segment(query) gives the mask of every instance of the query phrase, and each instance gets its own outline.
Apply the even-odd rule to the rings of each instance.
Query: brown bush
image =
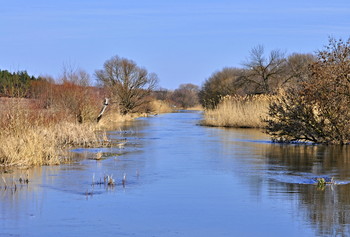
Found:
[[[310,141],[315,143],[338,144],[346,144],[350,143],[350,74],[350,39],[346,42],[341,40],[337,41],[331,38],[328,45],[324,50],[319,52],[317,56],[317,60],[310,68],[310,78],[307,82],[301,83],[300,88],[289,89],[283,97],[277,102],[271,104],[269,111],[271,119],[267,120],[268,124],[267,131],[272,136],[275,141],[287,142],[298,141]]]
[[[81,123],[88,121],[95,121],[102,106],[104,97],[104,93],[102,89],[94,87],[84,86],[78,85],[72,82],[66,81],[61,84],[55,84],[47,80],[42,80],[38,81],[32,82],[30,96],[38,100],[42,109],[50,109],[54,111],[58,114],[63,114],[66,118],[66,120],[77,121]]]

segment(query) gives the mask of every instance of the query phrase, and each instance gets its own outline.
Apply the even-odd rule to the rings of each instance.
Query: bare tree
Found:
[[[117,56],[115,56],[105,62],[102,70],[97,70],[95,73],[96,77],[111,93],[120,105],[120,109],[122,114],[126,114],[134,111],[138,107],[148,102],[146,98],[156,86],[158,81],[157,75],[153,73],[148,73],[146,69],[140,67],[133,61],[125,58],[121,58]]]
[[[172,97],[172,99],[176,104],[185,109],[187,108],[194,107],[194,106],[199,104],[198,96],[199,88],[198,86],[190,83],[186,84],[181,84],[178,89],[175,90],[171,97]]]
[[[64,64],[63,67],[63,71],[60,80],[62,83],[66,83],[66,82],[81,86],[89,86],[90,84],[90,75],[84,70],[80,68],[70,64]]]
[[[272,50],[267,59],[264,55],[264,48],[261,44],[251,49],[249,58],[247,62],[243,63],[247,70],[245,75],[244,80],[251,84],[255,87],[255,93],[261,93],[268,94],[274,92],[275,88],[276,90],[283,79],[282,75],[284,74],[286,58],[285,60],[285,54],[279,50]]]

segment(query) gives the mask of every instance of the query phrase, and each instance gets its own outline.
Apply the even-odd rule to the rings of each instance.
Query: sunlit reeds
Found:
[[[42,109],[37,109],[22,101],[9,99],[1,101],[0,120],[0,166],[19,166],[24,167],[40,165],[47,165],[58,164],[62,162],[60,156],[65,148],[76,146],[88,147],[97,146],[103,146],[109,143],[106,134],[98,130],[97,124],[91,123],[79,123],[74,120],[60,118],[59,111],[50,111]]]
[[[206,110],[204,113],[204,118],[201,124],[207,126],[229,127],[252,128],[260,128],[265,126],[263,119],[267,118],[268,107],[270,103],[274,98],[273,96],[265,95],[249,95],[245,96],[227,96],[223,97],[221,101],[215,109],[211,110]]]
[[[157,114],[164,113],[168,113],[173,112],[173,108],[165,101],[161,100],[152,100],[150,103],[150,105],[152,112]]]

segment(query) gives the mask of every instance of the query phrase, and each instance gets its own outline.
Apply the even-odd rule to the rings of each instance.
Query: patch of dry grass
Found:
[[[70,147],[98,147],[110,145],[110,143],[105,132],[107,130],[116,129],[120,128],[123,122],[132,120],[147,115],[142,113],[121,115],[117,107],[111,106],[98,123],[94,122],[89,122],[79,123],[76,118],[65,111],[56,108],[44,109],[38,105],[41,101],[26,99],[4,98],[0,98],[0,167],[14,166],[23,167],[60,164],[65,160],[65,150]],[[153,103],[156,113],[163,113],[172,111],[170,106],[162,102],[158,101]]]
[[[265,126],[265,124],[262,119],[267,117],[268,108],[270,103],[274,100],[274,96],[262,95],[251,95],[249,96],[228,96],[224,97],[218,105],[216,109],[210,110],[206,110],[204,113],[204,119],[200,124],[207,126],[229,127],[252,128],[261,128]]]
[[[203,111],[204,110],[203,106],[199,105],[197,105],[193,107],[186,108],[186,110],[192,110],[199,111]]]
[[[8,100],[1,103],[0,118],[0,166],[16,166],[25,167],[41,165],[47,165],[58,164],[62,162],[60,156],[65,148],[73,146],[91,147],[92,146],[102,146],[109,142],[104,132],[98,132],[97,124],[87,123],[80,124],[75,121],[63,120],[58,120],[50,111],[50,117],[48,111],[31,108],[28,104],[19,102],[16,100]]]
[[[153,112],[157,114],[164,113],[169,113],[173,112],[173,108],[167,102],[160,100],[152,100],[150,104],[152,112]]]

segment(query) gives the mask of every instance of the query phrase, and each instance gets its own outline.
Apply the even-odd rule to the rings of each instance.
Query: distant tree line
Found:
[[[309,71],[308,70],[309,65],[315,61],[315,56],[311,54],[300,54],[296,53],[286,56],[285,53],[280,50],[273,50],[267,55],[265,56],[264,47],[260,45],[250,51],[248,60],[244,62],[242,68],[226,67],[219,71],[213,73],[204,83],[199,93],[199,100],[203,107],[210,109],[215,108],[222,98],[227,95],[265,94],[276,94],[280,89],[284,88],[284,89],[298,85],[301,82],[307,80]]]
[[[6,70],[0,70],[0,94],[1,96],[14,97],[24,97],[28,96],[28,94],[30,87],[32,81],[38,80],[38,78],[28,75],[27,71],[10,72]]]
[[[162,88],[157,90],[154,90],[152,94],[153,95],[155,99],[165,101],[169,104],[176,108],[181,109],[187,109],[193,107],[195,107],[199,105],[199,101],[198,94],[200,89],[199,86],[195,85],[191,83],[186,83],[188,84],[181,84],[178,88],[174,90],[170,90]]]
[[[266,132],[271,135],[274,141],[285,142],[306,141],[314,143],[335,144],[350,144],[350,38],[346,41],[330,38],[327,46],[314,54],[300,54],[296,53],[286,56],[281,50],[274,50],[265,55],[263,46],[257,46],[250,51],[249,57],[242,68],[225,68],[212,74],[204,83],[199,93],[199,100],[206,109],[214,109],[225,95],[237,95],[256,94],[277,95],[275,101],[270,104],[266,125]]]

